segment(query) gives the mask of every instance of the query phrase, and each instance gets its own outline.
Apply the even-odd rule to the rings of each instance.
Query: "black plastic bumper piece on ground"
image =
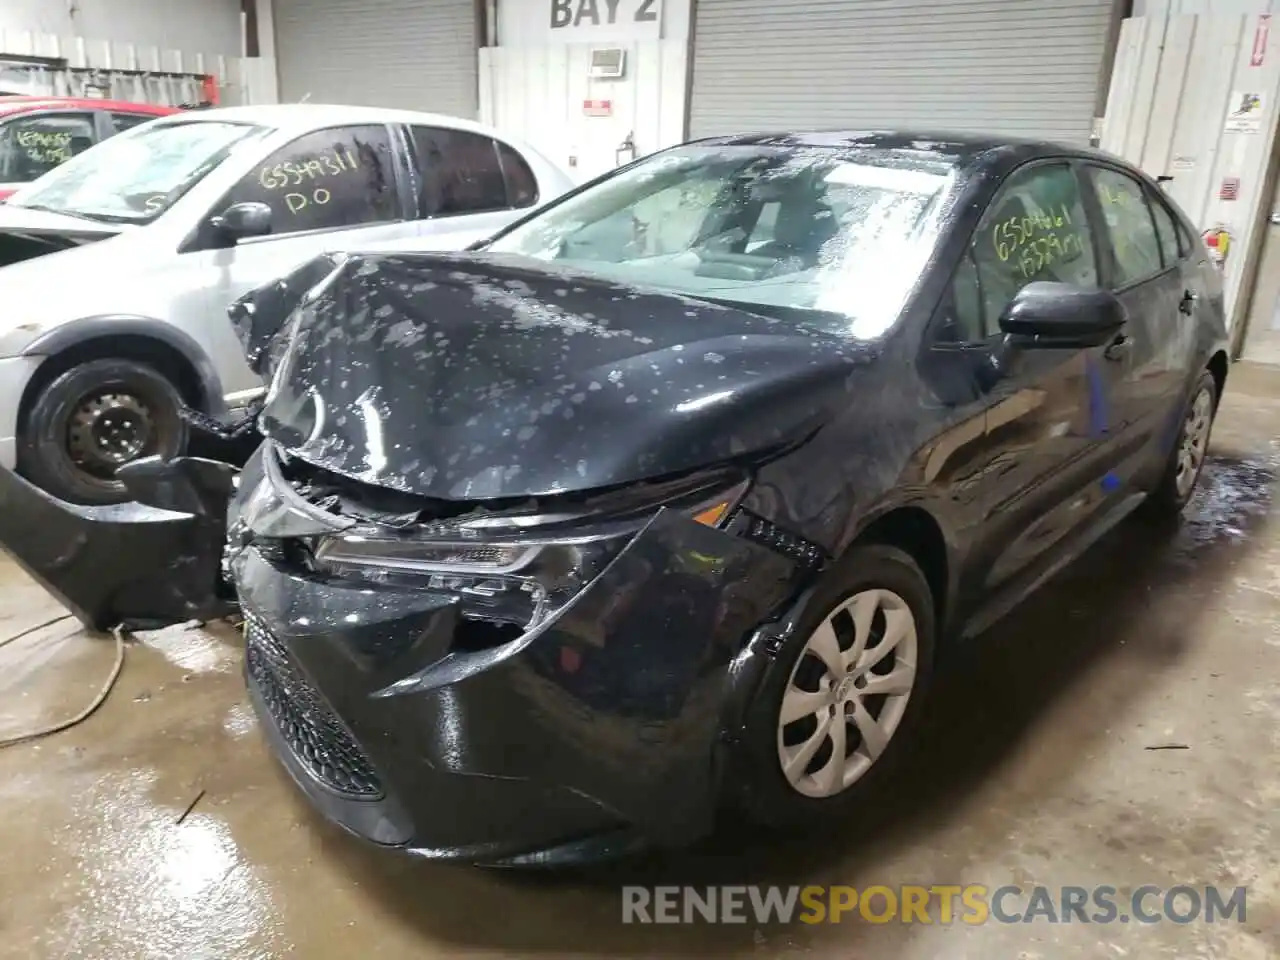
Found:
[[[104,630],[120,625],[136,629],[225,616],[235,609],[229,590],[221,584],[220,563],[225,540],[226,512],[236,469],[220,462],[185,457],[164,463],[155,458],[128,465],[119,472],[136,501],[112,506],[78,506],[53,497],[12,472],[0,469],[0,545],[35,579],[89,628]]]

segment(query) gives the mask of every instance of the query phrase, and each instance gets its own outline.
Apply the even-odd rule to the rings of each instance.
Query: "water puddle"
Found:
[[[1199,488],[1186,509],[1178,546],[1194,547],[1205,544],[1223,542],[1239,542],[1248,538],[1266,516],[1271,506],[1277,474],[1277,458],[1253,458],[1245,459],[1211,456],[1206,461],[1199,483]]]

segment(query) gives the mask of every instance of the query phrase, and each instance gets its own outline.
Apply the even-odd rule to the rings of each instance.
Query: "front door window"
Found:
[[[306,231],[344,228],[400,220],[400,208],[394,175],[392,145],[387,127],[380,125],[331,128],[307,134],[280,149],[254,168],[224,199],[221,209],[240,202],[261,202],[273,209],[272,233],[277,235]]]
[[[955,279],[943,339],[955,342],[979,342],[1000,334],[999,316],[1022,288],[1033,281],[1053,281],[1094,288],[1099,282],[1093,245],[1076,175],[1068,164],[1040,164],[1015,172],[1003,186],[983,217]]]

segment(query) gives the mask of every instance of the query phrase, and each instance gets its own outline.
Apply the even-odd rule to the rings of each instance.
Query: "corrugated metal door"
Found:
[[[470,118],[477,115],[477,21],[472,0],[274,0],[274,20],[281,100],[357,104],[423,110]]]
[[[920,127],[961,132],[977,131],[1049,138],[1076,144],[1088,144],[1115,0],[696,0],[690,127],[692,137],[745,131],[807,127],[889,128]]]

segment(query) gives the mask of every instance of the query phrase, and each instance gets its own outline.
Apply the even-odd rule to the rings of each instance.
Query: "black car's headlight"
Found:
[[[540,546],[513,544],[440,543],[409,539],[374,537],[356,533],[323,538],[315,549],[315,561],[318,566],[335,570],[365,567],[416,573],[464,572],[495,575],[515,573],[528,564],[540,550]]]
[[[310,564],[317,574],[389,585],[417,586],[454,592],[466,599],[465,615],[530,628],[566,603],[598,575],[660,508],[677,509],[703,525],[719,527],[729,519],[748,488],[748,481],[740,476],[697,483],[654,484],[590,498],[565,509],[537,512],[494,512],[438,526],[399,531],[373,525],[359,525],[343,531],[316,537],[311,541]]]

